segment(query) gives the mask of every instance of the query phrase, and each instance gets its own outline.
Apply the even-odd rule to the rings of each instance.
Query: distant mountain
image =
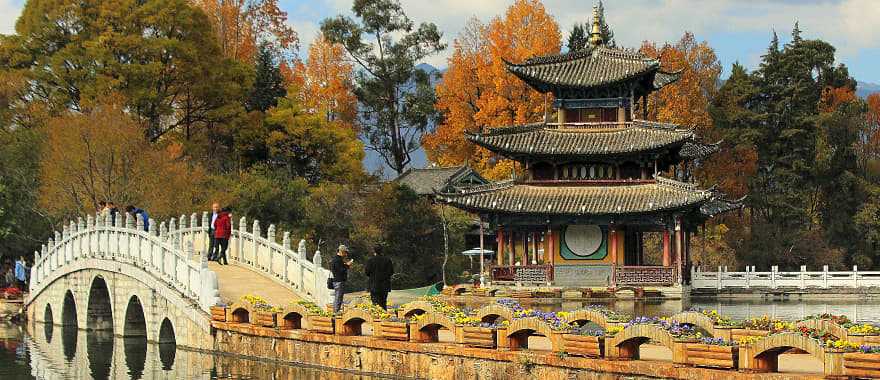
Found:
[[[867,97],[870,93],[880,92],[880,84],[864,82],[858,82],[857,89],[857,95],[863,98]]]
[[[367,149],[363,162],[366,172],[373,173],[381,172],[383,179],[392,179],[397,177],[397,173],[388,166],[377,152]],[[424,150],[420,147],[419,149],[411,153],[411,160],[410,167],[421,168],[426,166],[427,162],[427,158]],[[441,74],[444,72],[429,64],[425,63],[421,63],[416,66],[417,69],[421,69],[432,76],[432,84],[435,85],[439,82],[440,76],[432,74]],[[433,129],[432,125],[429,129]]]

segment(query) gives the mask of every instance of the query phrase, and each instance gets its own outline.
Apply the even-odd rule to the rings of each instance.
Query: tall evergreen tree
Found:
[[[434,23],[422,23],[416,29],[413,22],[408,18],[397,0],[355,0],[352,9],[359,22],[344,16],[326,19],[321,24],[321,31],[330,42],[342,44],[361,69],[356,75],[356,93],[361,107],[360,124],[369,149],[378,153],[395,172],[402,174],[411,161],[411,153],[418,149],[421,137],[430,127],[436,117],[434,91],[430,75],[416,66],[423,59],[446,48],[441,41],[441,33]]]
[[[246,104],[248,111],[258,110],[264,112],[277,105],[278,98],[284,98],[287,93],[280,68],[276,63],[274,57],[275,55],[271,48],[268,44],[264,43],[259,46],[255,70],[255,78],[252,90]]]
[[[575,23],[569,35],[567,45],[568,51],[576,51],[582,49],[586,45],[588,38],[583,24],[579,23]]]
[[[575,23],[569,35],[567,45],[568,51],[575,51],[580,50],[587,46],[589,39],[593,20],[589,20],[584,23]],[[610,26],[607,24],[604,13],[604,4],[600,1],[597,6],[598,7],[600,23],[600,33],[606,46],[615,47],[614,34]]]

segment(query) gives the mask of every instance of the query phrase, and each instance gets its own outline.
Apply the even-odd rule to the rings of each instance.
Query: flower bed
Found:
[[[734,342],[718,338],[703,338],[698,342],[685,344],[685,350],[686,364],[697,366],[711,367],[731,369],[736,369],[738,365],[738,348]]]
[[[692,325],[682,324],[677,321],[665,318],[649,317],[635,317],[624,325],[624,329],[636,325],[655,325],[665,330],[677,341],[696,341],[702,337]]]
[[[845,353],[843,357],[844,374],[847,376],[863,378],[880,378],[880,346],[863,346],[859,346],[859,351],[855,352]]]
[[[226,322],[226,307],[224,306],[211,306],[210,309],[211,314],[211,318],[213,321]]]

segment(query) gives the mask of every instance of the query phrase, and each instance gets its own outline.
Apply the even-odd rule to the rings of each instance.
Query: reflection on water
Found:
[[[836,301],[818,300],[773,300],[751,299],[705,300],[701,299],[677,300],[596,299],[589,301],[569,301],[545,303],[537,303],[527,299],[519,300],[524,306],[543,311],[573,310],[594,305],[600,305],[615,311],[634,316],[668,316],[694,308],[703,309],[716,309],[719,313],[730,316],[735,320],[759,317],[766,315],[775,318],[786,320],[799,320],[811,315],[826,313],[848,316],[852,321],[880,323],[880,299],[845,299]],[[458,306],[474,309],[493,301],[483,301],[481,302],[458,302]]]
[[[162,344],[148,343],[144,337],[117,337],[108,332],[88,332],[69,327],[39,324],[28,326],[0,323],[0,379],[208,379],[313,379],[358,380],[377,379],[377,377],[333,371],[299,367],[277,363],[270,363],[223,355],[214,355],[178,349],[174,344]]]

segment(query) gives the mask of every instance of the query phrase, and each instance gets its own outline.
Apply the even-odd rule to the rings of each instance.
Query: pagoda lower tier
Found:
[[[689,237],[709,217],[742,207],[742,200],[729,201],[716,191],[699,189],[694,185],[660,177],[648,180],[636,180],[500,182],[464,189],[454,193],[438,193],[438,199],[458,208],[476,213],[496,231],[496,259],[491,268],[493,282],[587,287],[670,286],[687,284],[690,264]]]

